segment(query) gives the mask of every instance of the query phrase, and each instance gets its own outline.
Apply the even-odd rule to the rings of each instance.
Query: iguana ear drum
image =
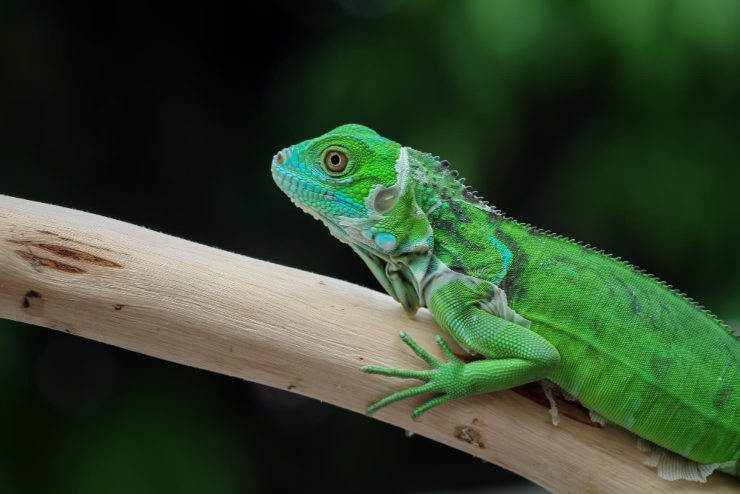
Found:
[[[376,194],[373,203],[373,208],[379,213],[384,213],[390,210],[396,203],[400,194],[400,190],[398,186],[392,186],[379,190]]]

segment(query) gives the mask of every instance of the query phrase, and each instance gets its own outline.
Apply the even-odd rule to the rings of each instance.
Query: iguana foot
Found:
[[[367,414],[372,414],[384,407],[402,399],[426,393],[435,393],[439,394],[414,410],[411,417],[416,419],[433,407],[448,401],[468,395],[470,392],[461,377],[465,363],[458,358],[450,349],[445,341],[441,336],[437,336],[436,340],[448,361],[444,362],[434,357],[416,343],[409,335],[402,331],[399,336],[416,354],[430,365],[432,369],[424,370],[414,370],[394,369],[376,366],[364,366],[359,369],[366,373],[421,380],[427,383],[394,393],[371,404],[367,410]]]

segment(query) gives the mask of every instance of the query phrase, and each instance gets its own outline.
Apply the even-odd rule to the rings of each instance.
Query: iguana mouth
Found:
[[[332,192],[296,174],[291,172],[280,166],[273,166],[272,171],[273,179],[284,192],[292,198],[303,200],[303,199],[324,200],[330,201],[335,200],[335,194]]]

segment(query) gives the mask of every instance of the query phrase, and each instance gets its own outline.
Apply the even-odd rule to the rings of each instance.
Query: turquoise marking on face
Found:
[[[501,253],[503,257],[503,263],[501,268],[497,274],[494,283],[499,283],[503,279],[506,274],[511,263],[512,254],[508,247],[493,236],[489,238],[493,244]]]
[[[293,148],[283,151],[279,162],[274,160],[272,171],[276,183],[290,196],[309,208],[325,216],[334,217],[346,217],[355,218],[368,216],[366,206],[357,202],[343,193],[330,189],[327,184],[322,182],[318,173],[315,168],[303,160],[299,151]],[[324,182],[331,182],[327,178]]]
[[[374,239],[377,246],[381,249],[387,252],[393,251],[397,247],[398,242],[395,236],[389,233],[381,232],[376,235]]]
[[[346,204],[359,211],[364,215],[368,214],[367,213],[367,209],[364,205],[357,202],[345,195],[340,193],[334,193],[333,197],[335,201],[341,202]]]

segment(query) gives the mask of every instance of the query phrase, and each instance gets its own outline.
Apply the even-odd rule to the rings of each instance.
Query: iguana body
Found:
[[[597,414],[655,444],[653,462],[663,477],[702,480],[717,466],[735,472],[740,454],[740,342],[716,317],[665,284],[622,261],[591,248],[507,218],[481,200],[459,180],[446,161],[395,143],[360,125],[344,125],[322,136],[282,150],[272,161],[275,181],[297,205],[324,222],[335,236],[352,247],[368,265],[385,289],[412,314],[420,305],[428,307],[438,324],[467,351],[487,358],[464,364],[438,339],[449,361],[444,363],[430,356],[403,333],[402,338],[433,368],[419,371],[364,367],[365,372],[423,380],[425,384],[391,395],[370,406],[370,413],[400,399],[424,393],[437,395],[415,410],[414,417],[443,402],[473,394],[496,391],[538,380],[549,379]],[[677,455],[690,460],[677,462]]]

